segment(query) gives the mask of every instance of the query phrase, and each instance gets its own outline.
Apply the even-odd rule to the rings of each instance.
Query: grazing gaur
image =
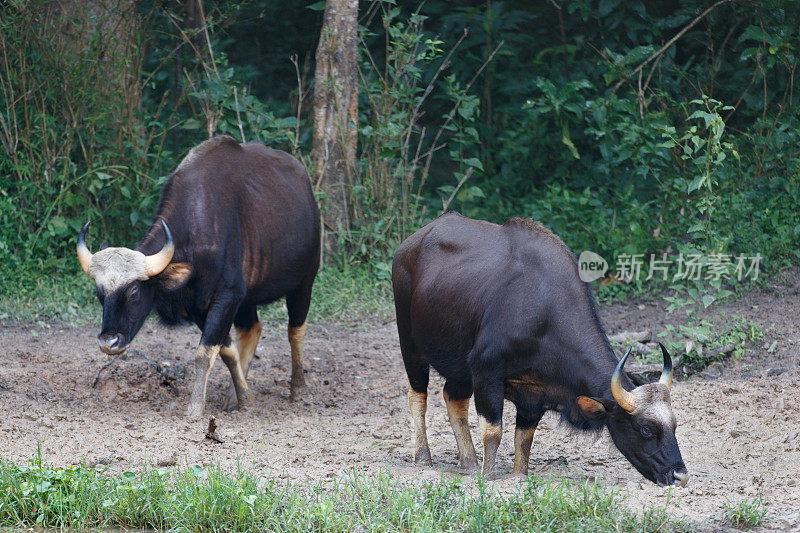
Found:
[[[217,136],[193,148],[168,179],[162,191],[154,222],[135,249],[109,247],[92,254],[85,243],[88,221],[79,234],[76,250],[81,267],[96,283],[97,296],[103,308],[102,329],[98,337],[99,347],[107,354],[123,353],[138,331],[153,307],[168,325],[191,320],[203,332],[195,356],[196,375],[188,411],[189,418],[198,419],[203,413],[207,383],[215,359],[219,353],[233,380],[227,407],[244,407],[252,400],[246,379],[261,332],[256,306],[285,297],[289,320],[288,335],[292,357],[291,396],[304,386],[302,348],[312,289],[320,258],[320,236],[319,215],[308,175],[300,162],[286,153],[255,143],[240,143],[228,136]]]
[[[669,401],[673,362],[663,345],[664,366],[660,381],[635,388],[621,369],[630,351],[618,362],[601,325],[589,286],[579,279],[577,263],[569,249],[556,235],[537,222],[515,217],[501,226],[447,212],[405,240],[394,255],[392,276],[400,345],[410,387],[408,398],[416,435],[415,463],[431,465],[431,456],[427,440],[425,418],[430,365],[445,378],[443,396],[457,445],[460,466],[466,470],[478,467],[467,418],[469,400],[473,393],[483,446],[483,474],[492,471],[501,437],[504,397],[516,405],[516,416],[514,473],[526,474],[535,427],[547,410],[557,410],[570,425],[582,430],[600,430],[606,426],[617,448],[644,477],[660,485],[683,484],[689,479],[675,436],[676,420]]]

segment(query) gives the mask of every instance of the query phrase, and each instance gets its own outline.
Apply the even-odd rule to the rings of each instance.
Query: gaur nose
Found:
[[[98,344],[101,350],[107,354],[114,355],[124,351],[124,337],[120,334],[113,334],[105,333],[98,336]]]
[[[672,485],[678,485],[684,487],[688,483],[689,475],[685,467],[680,467],[673,470],[673,478]]]

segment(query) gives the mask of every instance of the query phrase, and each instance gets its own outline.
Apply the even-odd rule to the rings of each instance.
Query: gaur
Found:
[[[635,388],[622,369],[630,351],[618,362],[599,320],[590,287],[579,279],[577,260],[561,239],[537,221],[515,217],[501,226],[448,212],[425,226],[402,243],[393,258],[392,277],[401,352],[409,384],[408,399],[416,434],[415,463],[431,465],[425,418],[430,366],[445,378],[443,396],[458,449],[460,468],[478,468],[467,419],[468,400],[474,395],[483,447],[482,473],[492,472],[501,436],[504,398],[516,405],[514,473],[526,474],[535,427],[547,410],[556,410],[574,428],[597,431],[606,426],[616,447],[644,477],[660,485],[683,484],[689,479],[675,436],[676,420],[671,407],[672,360],[662,345],[664,365],[660,381]]]
[[[136,248],[106,247],[92,254],[85,243],[88,221],[78,236],[77,253],[81,268],[95,281],[97,296],[103,308],[102,328],[97,340],[102,352],[118,355],[128,347],[153,308],[168,325],[191,321],[203,332],[194,358],[196,374],[188,411],[189,418],[198,419],[203,413],[208,378],[218,353],[229,371],[233,382],[226,407],[246,407],[252,396],[246,380],[261,332],[256,307],[285,297],[288,314],[288,333],[292,359],[291,392],[293,398],[304,384],[302,349],[313,284],[320,262],[320,227],[319,214],[308,175],[300,162],[288,154],[254,142],[241,144],[229,136],[217,136],[194,147],[171,174],[162,191],[153,222]]]

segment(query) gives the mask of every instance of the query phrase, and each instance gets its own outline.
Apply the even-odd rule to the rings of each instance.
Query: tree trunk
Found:
[[[322,29],[316,56],[316,63],[314,97],[314,126],[312,160],[315,170],[316,189],[324,191],[325,195],[323,206],[323,244],[326,254],[335,253],[339,234],[349,230],[352,212],[349,197],[356,169],[358,90],[358,73],[357,66],[358,44],[357,24],[358,0],[327,0]]]
[[[141,93],[140,78],[142,57],[140,52],[139,31],[139,17],[135,0],[111,0],[107,1],[91,0],[58,0],[44,4],[54,17],[60,30],[61,37],[67,41],[62,46],[54,42],[55,47],[63,46],[62,53],[67,52],[68,61],[96,62],[96,70],[78,70],[86,73],[94,84],[97,100],[94,104],[114,109],[113,114],[118,133],[117,146],[122,147],[125,142],[141,138]],[[95,111],[85,104],[80,107],[89,119],[96,119]],[[64,91],[71,91],[65,82]],[[74,122],[78,122],[79,118],[71,117]]]
[[[194,54],[201,59],[207,55],[206,52],[207,47],[203,31],[205,24],[205,18],[202,0],[187,0],[184,2],[185,20],[185,24],[193,49]]]

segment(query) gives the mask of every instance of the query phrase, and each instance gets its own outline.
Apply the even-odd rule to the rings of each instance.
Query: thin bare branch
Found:
[[[242,124],[240,115],[238,97],[237,89],[234,85],[234,96],[236,116],[242,142],[245,142],[245,137]]]
[[[448,210],[450,204],[462,186],[471,176],[473,172],[473,167],[469,167],[451,194],[449,198],[445,201],[443,199],[443,208],[440,214],[442,214]]]
[[[753,0],[719,0],[700,14],[681,30],[657,51],[628,74],[623,76],[615,85],[612,90],[612,93],[616,92],[621,86],[640,71],[648,64],[660,56],[687,32],[710,13],[723,4],[735,2],[750,2]]]
[[[294,53],[290,58],[290,59],[295,68],[298,87],[298,99],[295,132],[295,136],[293,144],[293,155],[297,155],[297,150],[299,146],[300,128],[300,124],[302,108],[303,90],[302,78],[299,70],[298,55]]]

